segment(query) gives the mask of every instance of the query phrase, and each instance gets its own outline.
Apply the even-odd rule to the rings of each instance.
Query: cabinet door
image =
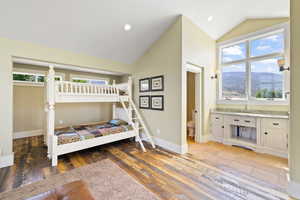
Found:
[[[212,133],[213,137],[221,139],[223,138],[223,116],[218,114],[213,114],[211,117]]]
[[[219,123],[213,123],[212,126],[212,135],[217,138],[223,138],[223,124]]]
[[[276,150],[287,150],[287,145],[288,125],[288,121],[286,120],[266,119],[262,119],[262,141],[264,146]]]
[[[279,129],[266,129],[264,130],[263,131],[263,142],[264,146],[274,149],[281,150],[286,150],[287,148],[287,135],[283,130]]]

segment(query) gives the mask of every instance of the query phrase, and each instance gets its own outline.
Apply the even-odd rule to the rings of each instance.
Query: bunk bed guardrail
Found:
[[[55,81],[55,90],[57,95],[67,95],[76,96],[76,95],[80,96],[84,95],[84,96],[88,95],[99,96],[104,96],[102,95],[109,96],[119,96],[119,89],[115,86],[117,85],[98,85],[94,84],[80,83],[68,81]]]

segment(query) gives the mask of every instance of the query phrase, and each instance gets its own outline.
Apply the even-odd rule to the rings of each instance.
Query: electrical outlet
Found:
[[[63,120],[59,120],[59,124],[63,124],[65,122]]]
[[[156,131],[157,135],[160,135],[161,132],[160,129],[157,129]]]

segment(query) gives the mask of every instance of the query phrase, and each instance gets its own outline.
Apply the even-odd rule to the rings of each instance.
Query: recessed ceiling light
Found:
[[[213,16],[209,16],[208,19],[209,22],[213,20]]]
[[[130,31],[132,27],[131,26],[130,24],[125,24],[124,27],[125,32],[126,31]]]

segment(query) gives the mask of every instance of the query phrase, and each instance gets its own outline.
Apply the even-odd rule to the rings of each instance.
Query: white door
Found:
[[[203,112],[201,108],[202,102],[201,96],[202,92],[201,90],[202,88],[202,84],[201,79],[202,75],[202,71],[200,72],[195,74],[195,109],[194,113],[195,119],[195,141],[199,143],[199,142],[203,142],[201,140],[202,133],[201,120],[203,120],[201,117]]]

